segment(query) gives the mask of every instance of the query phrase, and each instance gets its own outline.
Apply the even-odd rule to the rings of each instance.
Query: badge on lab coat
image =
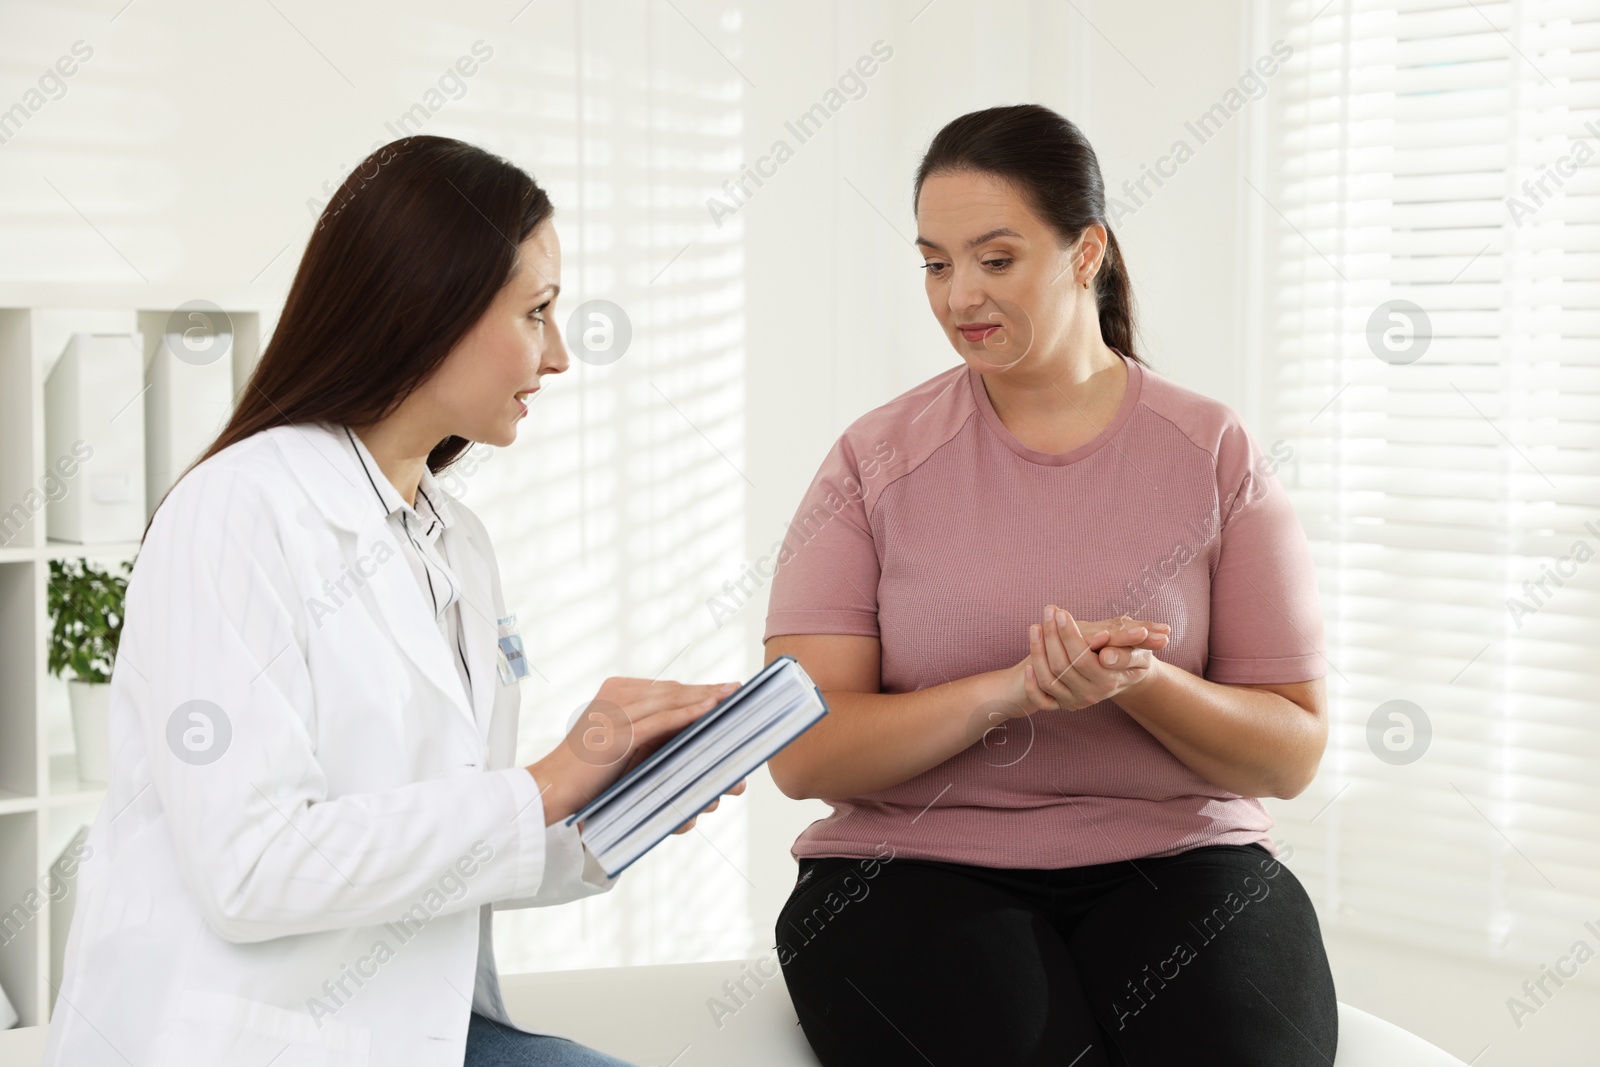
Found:
[[[498,636],[497,665],[502,685],[509,685],[528,675],[528,663],[525,657],[522,641],[514,613],[497,621]]]

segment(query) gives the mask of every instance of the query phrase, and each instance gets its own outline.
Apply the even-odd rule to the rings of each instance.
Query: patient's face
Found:
[[[1034,212],[1023,195],[1004,180],[989,174],[963,171],[933,174],[925,180],[917,205],[918,246],[925,259],[925,284],[930,306],[955,350],[976,370],[986,373],[1000,372],[1045,358],[1064,343],[1077,304],[1074,272],[1070,269],[1075,248],[1064,248],[1056,232]]]
[[[556,300],[561,274],[561,247],[552,222],[547,218],[520,245],[516,273],[500,290],[489,307],[421,388],[448,431],[474,441],[505,447],[516,441],[517,425],[534,402],[533,391],[541,386],[545,375],[565,371],[569,362],[556,316]]]

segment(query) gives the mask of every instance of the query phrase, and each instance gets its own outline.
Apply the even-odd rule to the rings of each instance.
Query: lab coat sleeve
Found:
[[[538,789],[526,769],[474,770],[374,791],[331,796],[306,723],[341,710],[315,699],[305,653],[306,617],[280,527],[293,523],[290,510],[267,502],[261,479],[213,466],[192,470],[171,492],[154,518],[128,589],[124,630],[112,681],[113,718],[120,702],[133,705],[153,791],[161,803],[182,877],[207,924],[226,940],[246,942],[393,920],[472,909],[499,899],[537,896],[544,884],[548,834]]]
[[[564,818],[545,828],[545,876],[534,894],[495,901],[494,910],[509,910],[558,904],[605,892],[615,884],[616,879],[607,877],[592,853],[584,846],[577,829],[567,824]],[[529,774],[526,790],[537,795],[537,787]]]

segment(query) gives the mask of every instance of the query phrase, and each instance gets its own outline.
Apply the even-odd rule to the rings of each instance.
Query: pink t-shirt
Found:
[[[1128,615],[1173,627],[1164,661],[1218,683],[1286,683],[1323,677],[1325,664],[1315,575],[1306,537],[1274,472],[1284,453],[1263,454],[1232,410],[1128,361],[1127,391],[1114,421],[1096,439],[1066,454],[1027,449],[999,421],[979,374],[962,363],[865,415],[851,425],[828,454],[788,529],[772,584],[765,638],[793,634],[867,635],[881,641],[881,691],[898,694],[1013,665],[1027,654],[1027,628],[1054,602],[1084,621]],[[1201,779],[1110,700],[1076,712],[1046,711],[1015,721],[916,778],[870,794],[830,802],[834,810],[800,834],[792,855],[868,857],[885,841],[901,856],[1001,867],[1056,868],[1172,854],[1205,844],[1272,843],[1264,807]]]

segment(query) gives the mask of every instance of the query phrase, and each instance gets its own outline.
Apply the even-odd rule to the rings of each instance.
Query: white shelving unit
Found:
[[[264,330],[275,324],[278,307],[244,293],[163,293],[158,286],[120,286],[0,285],[0,523],[0,628],[0,982],[25,1027],[47,1023],[61,976],[60,952],[70,917],[70,899],[50,901],[49,869],[79,827],[92,822],[104,796],[104,787],[77,780],[65,682],[46,673],[50,627],[46,595],[50,559],[79,557],[105,564],[133,559],[137,543],[82,545],[47,541],[44,508],[18,527],[14,506],[23,504],[29,489],[39,491],[46,472],[43,390],[46,377],[72,332],[144,332],[147,364],[161,338],[170,312],[199,295],[225,310],[232,321],[235,393],[259,356]]]

